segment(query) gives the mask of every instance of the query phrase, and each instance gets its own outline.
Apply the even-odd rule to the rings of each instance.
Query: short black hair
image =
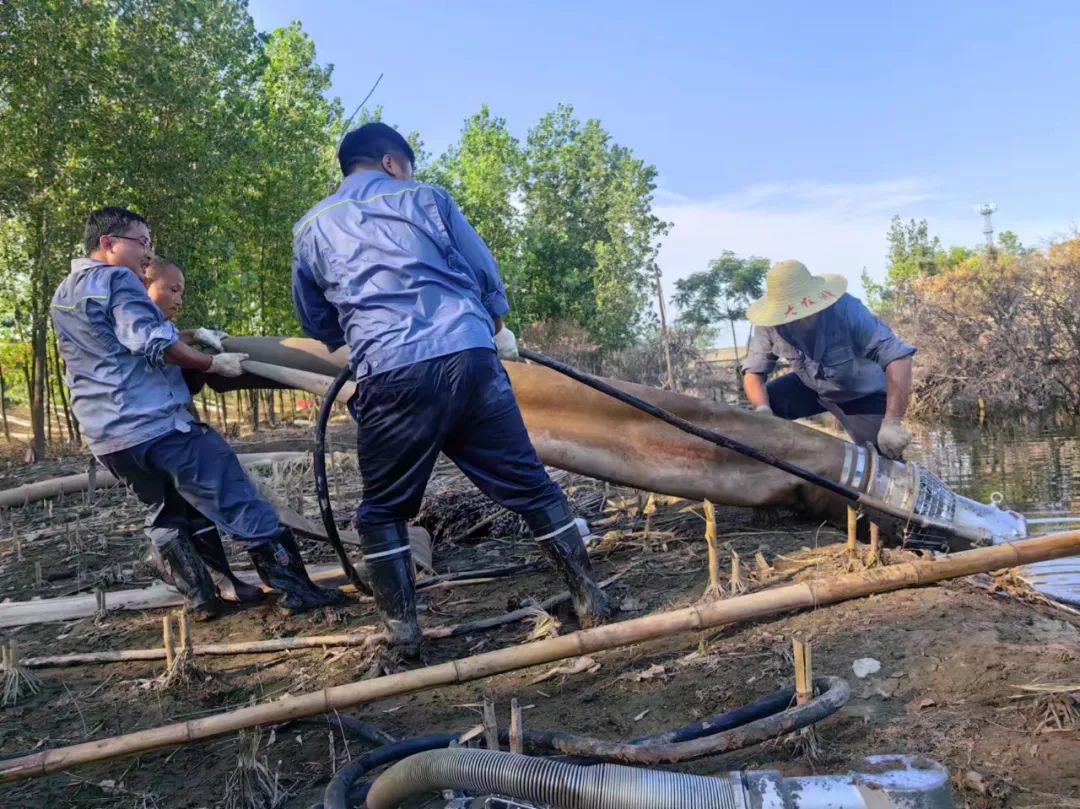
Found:
[[[155,255],[150,261],[145,270],[145,275],[148,281],[152,281],[157,279],[163,271],[171,267],[176,269],[183,274],[184,271],[180,264],[164,256]]]
[[[379,163],[384,155],[389,153],[399,157],[407,158],[411,164],[415,166],[415,156],[413,150],[404,137],[395,129],[381,122],[370,122],[350,131],[343,139],[338,150],[338,159],[343,176],[349,175],[358,165]]]
[[[87,218],[84,231],[84,245],[87,255],[98,249],[101,236],[122,236],[131,225],[138,223],[148,225],[146,219],[140,215],[127,209],[113,206],[107,206],[92,211]]]

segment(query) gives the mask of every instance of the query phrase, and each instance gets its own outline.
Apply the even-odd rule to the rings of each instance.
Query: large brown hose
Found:
[[[813,515],[841,517],[845,507],[841,500],[786,473],[704,441],[548,369],[536,365],[504,362],[533,444],[546,464],[629,487],[737,506],[786,506]],[[845,442],[821,432],[773,417],[631,383],[612,381],[615,385],[688,420],[751,445],[832,480],[840,480]],[[323,376],[327,383],[338,374],[346,359],[344,349],[331,354],[317,341],[299,338],[235,337],[226,340],[226,350],[248,353],[251,360]],[[207,378],[218,390],[282,385],[251,374],[235,379]]]
[[[418,691],[476,680],[549,662],[672,635],[752,619],[796,609],[813,608],[863,596],[1072,555],[1080,553],[1080,531],[1038,537],[964,552],[940,559],[908,562],[822,580],[804,582],[598,627],[555,638],[515,646],[398,674],[331,687],[299,696],[230,711],[216,715],[0,761],[0,783],[38,776],[92,762],[130,756],[233,732],[248,727],[298,719]]]

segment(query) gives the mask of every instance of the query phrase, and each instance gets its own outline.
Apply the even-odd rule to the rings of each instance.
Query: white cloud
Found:
[[[852,294],[863,295],[860,277],[864,268],[872,278],[881,279],[886,268],[886,235],[892,215],[928,219],[931,234],[939,236],[943,244],[977,244],[981,239],[982,222],[971,203],[958,195],[941,193],[930,181],[916,177],[860,183],[827,183],[808,181],[756,185],[704,201],[665,191],[657,191],[655,214],[674,224],[660,249],[658,260],[663,273],[665,294],[670,300],[676,279],[706,268],[709,261],[728,249],[739,255],[760,255],[776,261],[796,257],[813,271],[845,274]],[[1047,238],[1071,230],[1068,218],[1055,223],[1010,220],[1001,225],[1015,231],[1026,244],[1039,244]]]

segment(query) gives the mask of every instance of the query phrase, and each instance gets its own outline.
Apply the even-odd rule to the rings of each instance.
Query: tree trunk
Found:
[[[734,370],[736,379],[735,398],[736,402],[741,401],[742,380],[739,365],[739,359],[738,345],[735,328],[735,318],[729,318],[733,342],[733,349],[735,356]]]
[[[0,416],[2,416],[3,429],[6,442],[11,440],[8,420],[6,402],[6,384],[2,366],[0,366]]]
[[[43,460],[47,454],[46,421],[46,345],[45,324],[40,318],[35,316],[31,328],[31,337],[32,357],[30,382],[29,386],[33,440],[32,446],[35,462]]]
[[[46,439],[48,444],[52,444],[54,440],[53,433],[53,415],[55,411],[53,405],[52,387],[48,378],[46,366],[44,385],[44,414],[46,429]],[[42,361],[47,365],[47,355]]]
[[[199,398],[202,410],[204,424],[211,424],[211,420],[209,414],[207,400],[205,391],[199,393]]]
[[[275,403],[274,396],[274,390],[271,389],[266,391],[267,407],[267,419],[268,423],[272,428],[276,423]]]
[[[259,429],[259,400],[258,391],[249,391],[247,396],[250,406],[250,414],[252,430],[257,433]]]
[[[69,404],[62,365],[63,361],[59,352],[55,332],[52,339],[56,382],[66,424],[69,440],[73,443],[78,442],[81,438],[77,419],[71,411]]]
[[[677,390],[673,371],[673,367],[670,350],[670,341],[666,318],[666,308],[661,283],[661,274],[659,266],[654,264],[656,287],[661,325],[661,337],[665,359],[667,374],[667,387],[672,390]]]
[[[219,412],[223,428],[223,433],[227,435],[228,431],[228,418],[227,403],[225,395],[221,394],[217,394],[219,405]]]

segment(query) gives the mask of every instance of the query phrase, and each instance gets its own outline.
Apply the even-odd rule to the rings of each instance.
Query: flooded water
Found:
[[[907,455],[932,470],[958,493],[988,503],[997,491],[1003,496],[1003,505],[1026,515],[1032,535],[1080,528],[1080,512],[1080,432],[1077,428],[1041,427],[1032,425],[1001,429],[982,429],[975,427],[929,430],[917,434]],[[1022,575],[1049,596],[1080,605],[1080,556],[1028,566]]]

